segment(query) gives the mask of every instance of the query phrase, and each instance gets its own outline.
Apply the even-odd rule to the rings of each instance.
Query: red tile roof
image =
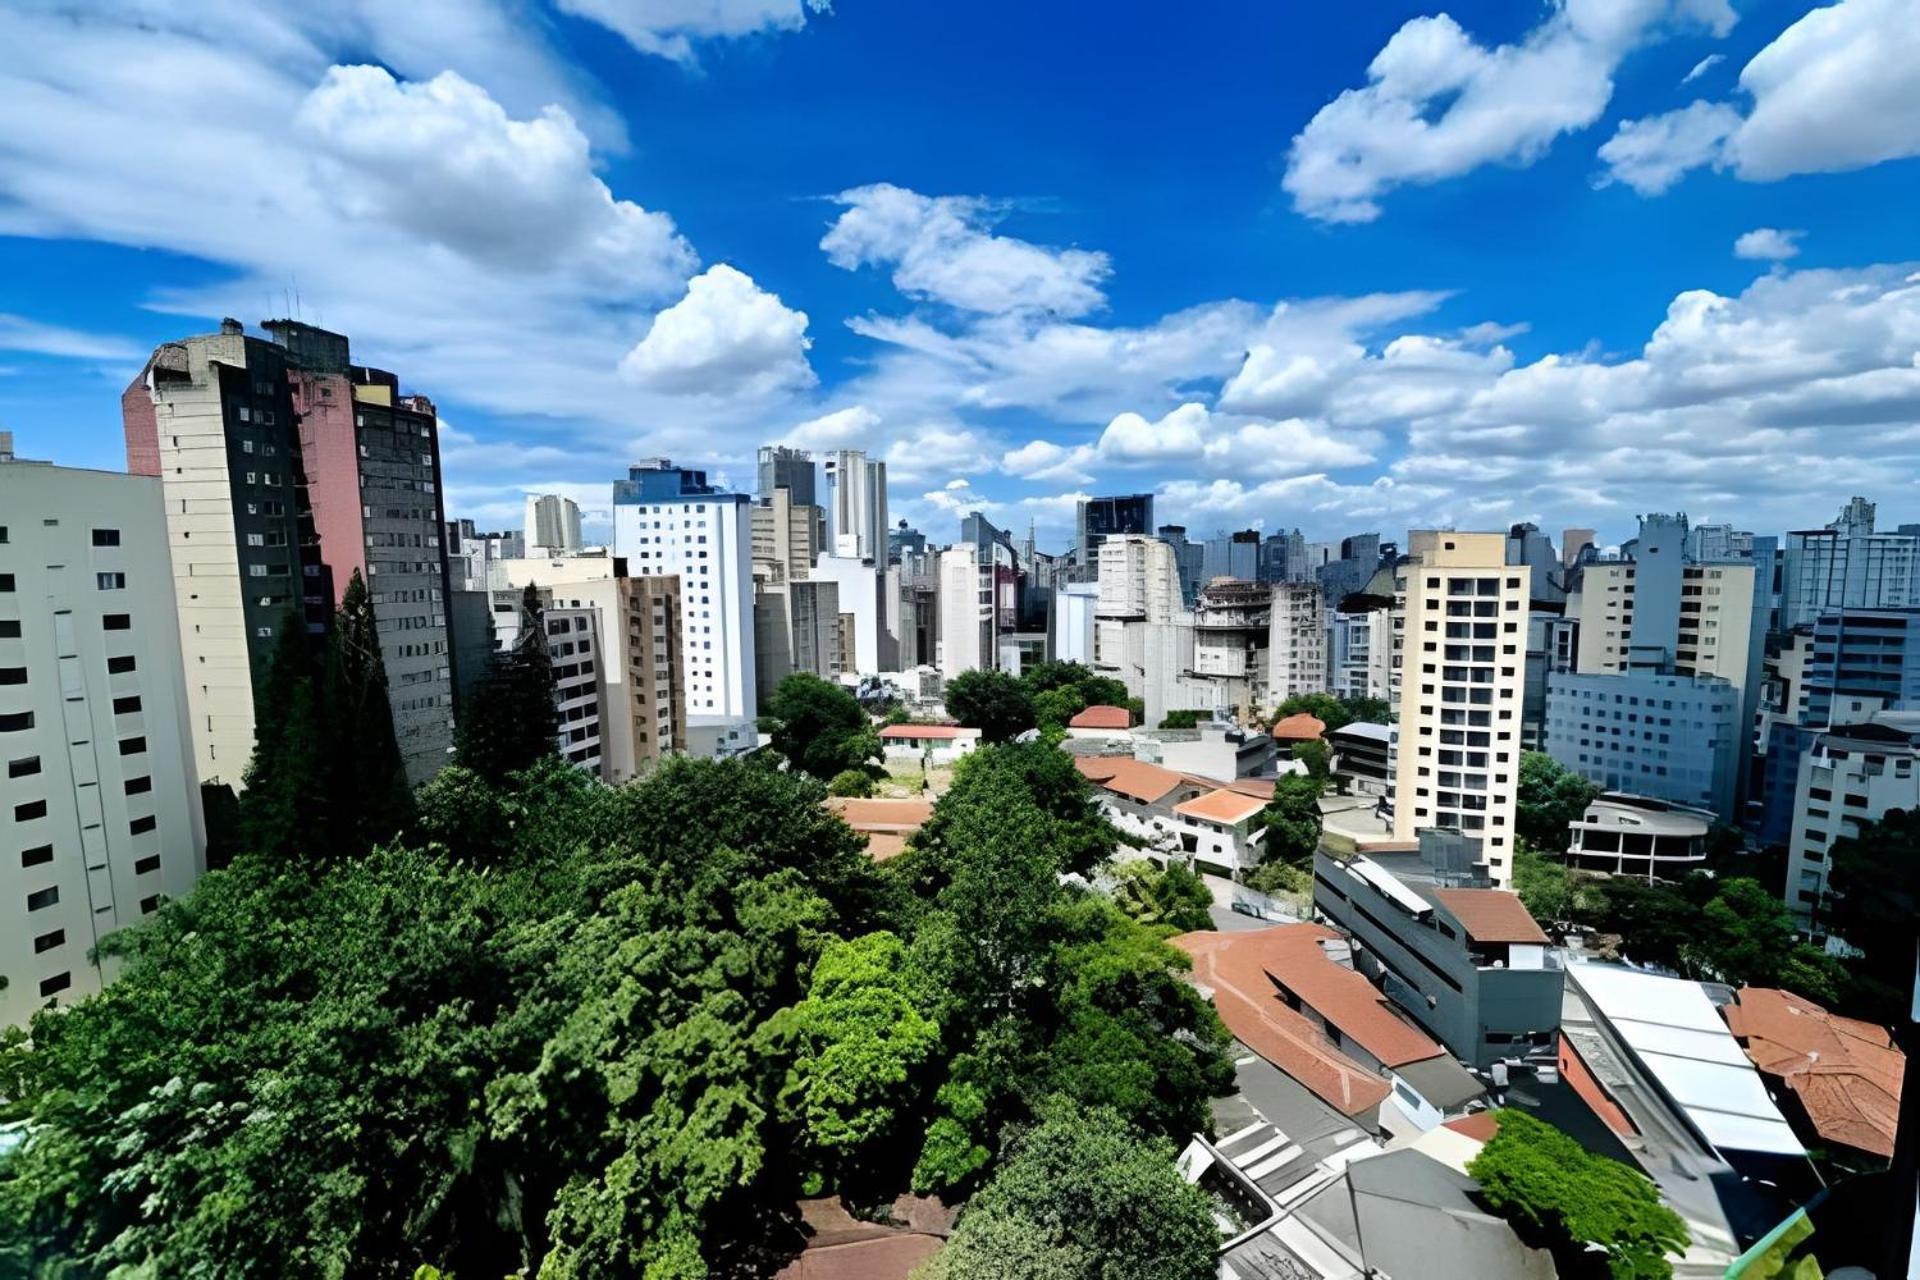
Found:
[[[1277,983],[1297,995],[1302,1003],[1382,1062],[1393,1067],[1442,1055],[1441,1047],[1393,1013],[1382,995],[1360,975],[1335,963],[1321,950],[1320,942],[1340,936],[1325,926],[1304,923],[1251,931],[1185,933],[1171,942],[1193,957],[1195,980],[1210,989],[1223,1022],[1241,1042],[1345,1114],[1357,1115],[1383,1102],[1391,1088],[1382,1077],[1343,1053],[1311,1019],[1286,1006]]]
[[[1156,803],[1188,781],[1181,774],[1141,761],[1124,757],[1075,757],[1075,764],[1082,774],[1106,789],[1146,804]]]
[[[1638,1137],[1639,1130],[1627,1113],[1588,1068],[1571,1038],[1563,1035],[1559,1040],[1557,1059],[1561,1075],[1592,1112],[1617,1135],[1623,1138]]]
[[[1437,888],[1432,891],[1433,897],[1458,919],[1473,942],[1547,945],[1549,940],[1515,893],[1506,890],[1463,888]]]
[[[1104,705],[1088,706],[1068,721],[1068,728],[1105,729],[1128,729],[1131,725],[1131,714],[1126,708]]]
[[[882,739],[951,739],[966,735],[977,735],[979,731],[955,725],[921,724],[886,725],[880,732]]]
[[[1173,812],[1183,815],[1226,825],[1235,825],[1261,812],[1265,808],[1266,800],[1225,789],[1220,789],[1176,805]]]
[[[1292,742],[1321,739],[1326,730],[1325,722],[1310,714],[1302,712],[1283,717],[1274,724],[1270,735],[1277,741]]]
[[[829,809],[837,813],[855,832],[865,836],[868,851],[875,861],[884,861],[904,851],[906,840],[930,818],[933,807],[931,801],[912,799],[829,797],[826,802]]]
[[[1444,1127],[1481,1143],[1489,1142],[1497,1132],[1499,1125],[1494,1111],[1480,1111],[1445,1121]]]
[[[1819,1137],[1883,1157],[1892,1156],[1905,1058],[1882,1026],[1834,1015],[1812,1001],[1781,989],[1743,987],[1721,1013],[1759,1071],[1778,1077],[1796,1095]]]

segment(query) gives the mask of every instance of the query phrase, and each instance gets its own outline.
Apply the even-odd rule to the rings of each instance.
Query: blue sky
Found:
[[[569,492],[594,520],[626,460],[660,452],[744,479],[760,442],[860,447],[890,460],[893,507],[942,540],[969,509],[1061,545],[1078,493],[1156,490],[1162,517],[1198,529],[1299,526],[1318,538],[1435,523],[1589,525],[1626,537],[1635,511],[1679,509],[1764,530],[1824,521],[1851,492],[1878,497],[1887,518],[1920,520],[1920,221],[1920,0],[1843,0],[1832,7],[1719,0],[1572,0],[1562,4],[1152,5],[896,4],[841,0],[826,12],[794,0],[454,0],[297,6],[237,0],[26,0],[0,13],[0,419],[27,453],[77,465],[119,466],[118,394],[155,341],[288,310],[351,333],[359,360],[393,368],[443,410],[450,513],[511,525],[526,488]]]

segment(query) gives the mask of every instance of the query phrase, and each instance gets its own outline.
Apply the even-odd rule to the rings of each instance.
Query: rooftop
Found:
[[[1266,801],[1256,796],[1244,794],[1234,790],[1220,789],[1176,805],[1173,812],[1181,815],[1227,825],[1236,825],[1261,812],[1265,807]]]
[[[980,736],[980,729],[955,725],[910,723],[884,726],[880,732],[880,738],[887,740],[954,739]]]
[[[1390,740],[1392,733],[1392,726],[1367,722],[1354,722],[1329,732],[1328,736],[1334,738],[1347,738],[1379,743],[1383,745]]]
[[[1302,712],[1282,718],[1274,724],[1270,735],[1277,741],[1295,741],[1316,740],[1323,737],[1327,727],[1324,721],[1310,714]]]
[[[930,818],[933,808],[931,801],[915,799],[829,797],[826,802],[828,808],[839,815],[855,832],[865,836],[869,853],[877,861],[884,861],[904,851],[906,840]]]
[[[1107,790],[1147,804],[1156,803],[1188,781],[1182,774],[1141,761],[1125,757],[1075,757],[1074,763],[1083,775]]]
[[[1834,1015],[1811,1000],[1781,989],[1744,987],[1735,994],[1735,1003],[1720,1009],[1730,1029],[1758,1070],[1778,1078],[1796,1095],[1819,1138],[1887,1158],[1892,1157],[1905,1059],[1884,1027]]]
[[[1545,945],[1550,941],[1515,893],[1499,889],[1434,887],[1426,892],[1457,919],[1474,942]]]
[[[1088,706],[1069,720],[1068,728],[1125,730],[1131,727],[1131,714],[1126,708],[1104,705]]]
[[[1712,811],[1677,804],[1655,798],[1620,792],[1607,792],[1597,797],[1590,803],[1582,816],[1569,825],[1589,829],[1629,828],[1652,835],[1699,836],[1707,834],[1716,820]]]

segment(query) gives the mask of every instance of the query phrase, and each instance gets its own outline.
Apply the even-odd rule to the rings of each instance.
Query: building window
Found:
[[[33,711],[7,714],[0,714],[0,732],[24,731],[33,728],[35,723]]]
[[[105,591],[110,590],[123,590],[126,585],[126,574],[118,572],[101,572],[96,574],[97,589]]]
[[[41,865],[51,862],[53,857],[53,847],[50,843],[21,851],[21,867],[26,868]]]
[[[160,895],[153,895],[141,900],[140,908],[142,915],[151,914],[158,910],[160,903]]]
[[[136,670],[137,664],[135,655],[121,655],[109,657],[107,663],[107,669],[110,674],[121,674],[130,673]]]
[[[96,547],[117,547],[121,545],[121,537],[119,529],[103,528],[92,529],[92,545]]]
[[[126,614],[108,614],[103,616],[102,625],[104,631],[122,631],[130,629],[130,616]]]
[[[34,950],[37,955],[58,947],[64,945],[65,941],[64,929],[57,929],[37,936],[34,940]]]
[[[13,593],[16,589],[14,574],[0,574],[0,593]]]
[[[44,979],[39,984],[39,990],[41,997],[51,996],[71,986],[71,976],[69,972],[63,972]]]
[[[9,762],[8,769],[8,778],[16,778],[37,775],[43,770],[40,758],[36,756],[16,759]]]
[[[27,683],[27,667],[0,667],[0,685],[23,685]]]
[[[133,819],[129,824],[129,832],[134,835],[143,834],[157,830],[157,819],[152,814]]]
[[[123,739],[119,743],[119,753],[123,756],[145,753],[148,744],[143,736]]]
[[[114,715],[120,715],[138,713],[141,709],[142,705],[140,697],[136,695],[115,698],[112,703]]]
[[[134,863],[134,870],[136,874],[148,874],[156,872],[160,869],[160,858],[158,853],[141,858]]]
[[[21,622],[17,620],[0,620],[0,638],[19,638],[22,634]]]
[[[26,899],[27,911],[32,912],[44,909],[59,904],[59,891],[57,886],[53,886],[28,894]]]
[[[21,803],[14,807],[14,821],[19,822],[31,821],[47,816],[47,803],[43,799]]]
[[[142,776],[129,779],[124,783],[124,791],[126,795],[144,794],[152,791],[152,781],[151,776]]]

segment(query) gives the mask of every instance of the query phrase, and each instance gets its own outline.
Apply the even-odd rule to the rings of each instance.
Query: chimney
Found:
[[[237,336],[243,334],[244,328],[241,322],[235,318],[227,317],[220,321],[220,331],[221,335]]]

